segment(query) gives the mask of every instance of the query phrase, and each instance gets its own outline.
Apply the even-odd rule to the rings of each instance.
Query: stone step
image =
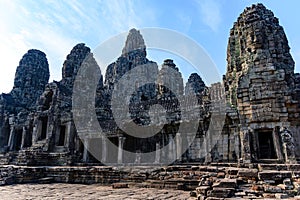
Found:
[[[44,177],[46,178],[41,178],[36,181],[41,184],[46,184],[53,183],[54,182],[54,178],[52,177]]]
[[[274,181],[281,182],[285,179],[288,178],[292,178],[292,171],[277,171],[271,170],[267,170],[265,171],[259,172],[258,175],[259,179],[263,181]]]
[[[237,181],[236,179],[232,179],[224,178],[226,179],[222,179],[220,182],[213,184],[213,188],[221,188],[225,189],[230,188],[236,188],[237,186]]]
[[[233,196],[235,192],[235,189],[233,188],[213,188],[213,190],[208,191],[207,194],[208,197],[225,198],[229,198]]]
[[[259,171],[271,170],[282,171],[300,171],[300,164],[258,164],[258,167]]]

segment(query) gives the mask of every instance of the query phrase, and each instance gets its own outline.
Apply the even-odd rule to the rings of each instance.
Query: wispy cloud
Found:
[[[196,4],[197,3],[202,17],[202,21],[214,31],[217,32],[222,20],[221,15],[221,10],[220,12],[221,6],[216,0],[196,0]]]
[[[178,12],[177,17],[179,20],[181,32],[182,30],[184,33],[188,32],[191,26],[193,20],[192,19],[190,15],[187,15],[181,12]]]
[[[140,20],[134,8],[134,4],[133,0],[124,1],[112,0],[110,1],[101,1],[101,4],[103,9],[102,11],[105,21],[109,22],[111,26],[114,29],[118,32],[122,32],[127,30],[132,27],[139,27],[140,25]]]
[[[84,42],[93,49],[100,43],[114,35],[128,30],[130,28],[134,27],[138,28],[147,26],[148,22],[152,22],[156,20],[154,11],[148,10],[142,13],[144,2],[133,0],[123,1],[113,0],[107,1],[103,0],[85,1],[57,1],[51,0],[42,2],[38,1],[26,1],[18,0],[14,1],[4,0],[0,2],[0,44],[0,61],[1,65],[0,82],[0,92],[9,92],[13,85],[14,73],[19,61],[28,49],[34,48],[39,49],[45,52],[50,65],[51,79],[59,80],[61,76],[61,72],[62,64],[67,55],[75,44],[80,42]]]

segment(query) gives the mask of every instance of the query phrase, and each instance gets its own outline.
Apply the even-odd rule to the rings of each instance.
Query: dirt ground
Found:
[[[10,200],[27,199],[25,200],[33,199],[31,200],[40,199],[52,199],[65,200],[74,199],[86,200],[90,199],[109,200],[134,200],[141,199],[146,200],[171,199],[175,200],[194,199],[189,197],[189,192],[174,190],[164,190],[141,188],[112,189],[112,187],[96,185],[66,184],[21,184],[17,185],[0,186],[0,200]]]

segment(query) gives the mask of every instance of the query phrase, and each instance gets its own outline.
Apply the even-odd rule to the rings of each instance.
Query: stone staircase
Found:
[[[37,166],[66,166],[71,165],[72,161],[71,155],[67,152],[57,153],[41,152],[37,152],[34,158],[34,165]]]
[[[208,175],[202,177],[196,190],[193,194],[197,199],[218,200],[230,198],[245,199],[282,199],[286,198],[295,199],[300,196],[300,165],[298,164],[293,165],[285,164],[259,164],[254,168],[247,168],[227,167],[223,168],[221,167],[214,173],[206,174]]]
[[[92,184],[113,185],[114,188],[131,187],[185,190],[190,192],[192,198],[203,200],[240,199],[279,199],[288,198],[293,199],[300,198],[300,164],[256,164],[252,164],[245,166],[240,166],[230,164],[212,164],[211,166],[187,165],[165,166],[167,167],[153,166],[144,166],[132,168],[127,167],[89,166],[0,166],[0,170],[1,174],[0,179],[0,184],[24,183],[45,181],[50,182]],[[57,159],[57,154],[52,159]]]
[[[52,153],[40,151],[34,151],[26,149],[27,150],[21,150],[17,152],[12,152],[10,153],[11,155],[9,160],[8,161],[3,158],[4,165],[11,164],[9,165],[28,166],[64,166],[71,165],[72,161],[72,157],[71,156],[68,152]],[[0,162],[1,160],[1,155],[0,157]]]

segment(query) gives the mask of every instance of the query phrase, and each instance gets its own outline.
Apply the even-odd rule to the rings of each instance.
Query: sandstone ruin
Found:
[[[17,69],[12,92],[0,96],[0,162],[3,171],[7,171],[7,166],[14,166],[12,174],[22,169],[30,173],[31,169],[22,166],[35,166],[36,178],[44,178],[56,174],[64,173],[58,168],[45,169],[38,166],[74,166],[64,171],[74,177],[66,180],[61,177],[55,181],[90,183],[98,182],[105,183],[117,182],[126,178],[126,173],[116,172],[111,168],[99,167],[103,164],[110,163],[125,166],[134,163],[138,165],[152,165],[163,160],[170,160],[174,164],[212,165],[217,166],[254,168],[259,165],[261,169],[266,169],[270,166],[295,167],[293,173],[299,169],[300,153],[300,75],[294,72],[294,63],[283,27],[279,25],[279,21],[270,10],[266,9],[261,3],[245,9],[230,31],[227,53],[227,71],[222,82],[206,86],[201,77],[195,73],[190,75],[188,82],[184,84],[179,67],[170,59],[166,59],[160,70],[156,63],[147,59],[146,46],[142,35],[135,29],[130,30],[124,47],[120,57],[106,68],[104,79],[101,74],[97,88],[94,108],[100,125],[106,136],[92,139],[79,137],[73,120],[72,105],[73,85],[78,71],[85,58],[92,55],[90,49],[83,44],[77,44],[67,56],[62,69],[62,80],[49,83],[49,68],[45,53],[38,50],[29,50],[22,58]],[[153,112],[159,116],[163,106],[167,114],[166,124],[157,135],[143,139],[137,139],[127,134],[118,127],[111,110],[112,90],[123,75],[139,65],[152,65],[158,75],[158,84],[136,85],[136,92],[131,96],[129,108],[132,120],[137,124],[142,126],[151,123],[149,111]],[[221,181],[212,191],[212,178],[201,176],[201,172],[206,170],[199,168],[188,168],[193,174],[189,184],[192,188],[200,182],[197,192],[200,196],[208,196],[207,192],[218,198],[219,193],[225,192],[227,196],[233,196],[233,188],[237,187],[240,181],[252,178],[276,183],[291,185],[292,172],[281,174],[279,180],[272,180],[273,175],[261,173],[256,169],[217,169],[213,167],[209,172],[216,172],[215,176],[219,178],[229,177],[233,180]],[[189,119],[182,117],[177,97],[174,93],[180,95],[190,110],[198,109],[200,114],[197,118],[199,126],[195,139],[191,138],[188,130],[183,133],[177,134],[179,123],[190,123]],[[172,143],[168,151],[162,151],[150,160],[137,156],[124,159],[123,151],[107,149],[107,139],[120,148],[133,152],[146,152],[158,150],[167,144]],[[208,131],[212,115],[216,110],[224,111],[226,115],[221,136],[216,139],[213,131]],[[95,166],[95,174],[101,175],[105,180],[93,180],[78,178],[88,168],[75,166],[91,166]],[[168,69],[176,70],[176,91],[171,91],[163,85],[168,83]],[[99,145],[100,160],[90,153],[87,148],[95,143]],[[152,175],[153,185],[158,184],[160,179],[168,174]],[[198,103],[189,105],[190,95],[196,95]],[[192,143],[186,151],[180,147],[193,139]],[[273,188],[272,183],[265,191],[278,189],[276,193],[281,193],[284,189]],[[226,101],[226,106],[215,106],[218,101]],[[140,180],[147,180],[148,175],[140,174]],[[186,167],[171,170],[185,172]],[[158,109],[150,109],[154,105],[161,105]],[[181,178],[189,174],[177,174]],[[253,179],[253,185],[260,185]],[[156,120],[157,126],[162,119]],[[189,187],[185,182],[182,187]],[[235,196],[244,194],[236,192]],[[122,95],[126,98],[126,90]],[[7,175],[1,175],[3,180]],[[239,176],[240,180],[233,179]],[[132,180],[139,179],[135,176]],[[86,176],[92,176],[93,172]],[[180,185],[176,184],[176,190]]]

